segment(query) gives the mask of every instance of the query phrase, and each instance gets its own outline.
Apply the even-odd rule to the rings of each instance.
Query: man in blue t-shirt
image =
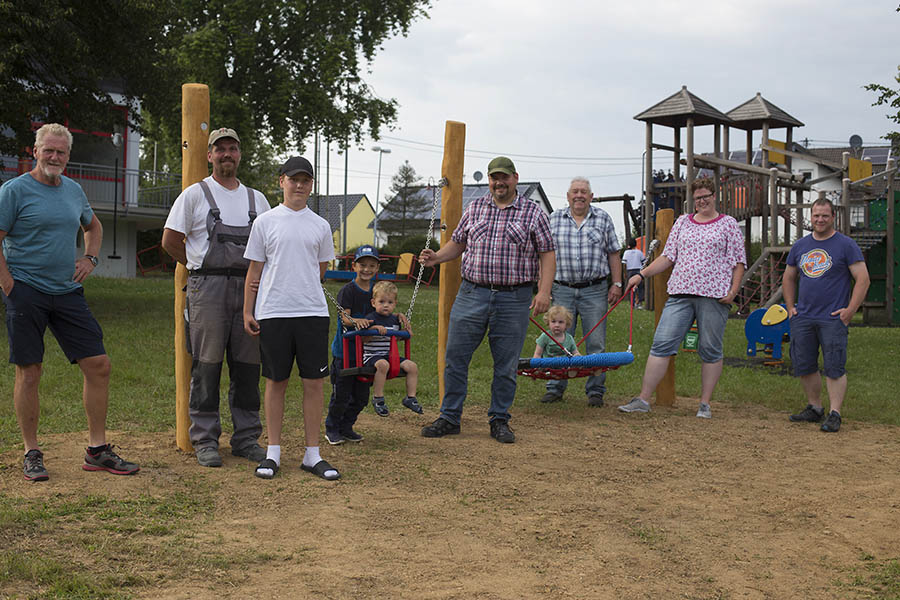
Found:
[[[783,296],[790,319],[791,339],[790,352],[794,373],[800,379],[809,402],[802,412],[789,416],[793,422],[820,422],[825,414],[821,400],[821,379],[818,372],[818,355],[821,346],[825,379],[830,405],[830,413],[820,429],[826,432],[837,432],[841,424],[841,409],[847,386],[846,369],[848,325],[865,298],[870,280],[861,250],[852,239],[836,231],[834,227],[835,213],[833,204],[828,199],[818,199],[813,203],[811,213],[813,233],[795,242],[789,254],[783,280]]]
[[[83,374],[83,402],[87,416],[89,443],[83,465],[83,470],[129,475],[139,471],[138,465],[122,460],[105,439],[110,363],[102,342],[102,330],[88,308],[81,283],[96,267],[102,239],[102,225],[94,214],[80,185],[63,175],[71,151],[72,135],[65,126],[54,123],[42,126],[36,133],[34,148],[36,164],[31,171],[4,183],[0,189],[0,238],[3,248],[0,264],[0,288],[5,306],[10,353],[9,362],[15,364],[14,404],[24,443],[24,478],[30,481],[43,481],[49,478],[37,440],[39,409],[38,391],[42,370],[45,331],[49,327],[69,361],[78,364]],[[76,258],[77,231],[80,227],[84,233],[84,255]]]

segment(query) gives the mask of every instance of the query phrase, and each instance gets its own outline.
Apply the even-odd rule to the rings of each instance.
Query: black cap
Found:
[[[310,162],[305,158],[297,156],[292,156],[279,168],[279,174],[285,175],[291,177],[299,173],[304,173],[314,178],[313,168]]]

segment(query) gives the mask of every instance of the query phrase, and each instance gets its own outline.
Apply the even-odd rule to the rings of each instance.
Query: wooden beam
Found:
[[[445,133],[444,152],[441,173],[446,185],[442,188],[441,223],[441,247],[450,241],[462,215],[462,196],[465,138],[466,128],[464,123],[448,120],[445,124]],[[441,264],[439,288],[438,321],[438,342],[437,365],[439,389],[439,397],[443,399],[445,392],[444,372],[446,364],[445,355],[449,328],[450,312],[461,283],[461,260],[459,258]]]
[[[865,184],[867,182],[871,181],[888,176],[893,176],[897,171],[896,167],[892,169],[888,169],[884,171],[859,180],[852,181],[850,185],[853,187]]]
[[[798,158],[834,169],[842,169],[841,165],[815,156],[810,154],[805,154],[785,149],[776,148],[762,143],[759,148],[767,152],[777,152],[793,158]]]
[[[182,190],[200,181],[209,174],[207,152],[210,129],[209,125],[210,103],[209,89],[207,85],[190,83],[182,85]],[[189,412],[189,399],[192,359],[187,350],[187,334],[185,326],[185,320],[187,272],[185,265],[177,263],[174,281],[174,323],[176,410],[176,443],[179,449],[190,453],[193,449],[189,434],[190,421]]]
[[[656,388],[656,401],[658,405],[672,407],[675,402],[675,370],[674,357],[669,362],[666,374]],[[672,271],[672,268],[650,278],[654,284],[655,323],[658,325],[665,304],[668,298],[667,289],[667,284]],[[656,232],[655,237],[660,241],[658,256],[665,246],[671,229],[674,224],[674,211],[670,209],[658,210],[656,216]]]
[[[842,171],[835,171],[835,172],[813,179],[805,181],[806,184],[810,186],[833,178],[838,178],[842,176]]]
[[[888,179],[886,190],[886,258],[885,266],[886,270],[885,295],[885,305],[888,322],[894,324],[893,314],[895,284],[894,275],[896,266],[895,259],[895,222],[896,216],[894,192],[895,188],[895,177],[892,173]],[[889,158],[886,168],[893,173],[896,173],[895,158]]]
[[[708,163],[712,165],[718,165],[736,170],[768,176],[770,175],[770,170],[748,164],[740,163],[711,156],[705,155],[698,155],[694,157],[694,161],[701,163]],[[802,182],[802,176],[793,174],[776,169],[777,177],[789,181]]]
[[[652,149],[664,150],[672,152],[682,152],[682,149],[678,147],[661,144],[657,143],[652,143]],[[677,127],[676,130],[677,132]]]
[[[687,148],[686,175],[686,186],[685,195],[687,210],[687,214],[693,214],[694,210],[693,190],[694,174],[694,161],[695,157],[694,146],[694,121],[693,117],[688,117],[687,121],[686,144]]]

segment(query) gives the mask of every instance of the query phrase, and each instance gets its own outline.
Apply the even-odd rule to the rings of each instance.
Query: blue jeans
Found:
[[[445,393],[441,408],[441,417],[454,424],[460,424],[463,406],[467,393],[468,368],[473,355],[487,333],[493,359],[493,375],[489,420],[510,420],[509,410],[513,403],[517,384],[516,373],[518,361],[524,343],[529,320],[529,308],[532,296],[531,285],[506,292],[493,292],[489,289],[478,287],[463,280],[451,311],[446,351],[445,382]]]
[[[573,322],[569,332],[578,341],[575,332],[579,314],[581,318],[583,334],[587,334],[599,321],[608,309],[608,285],[605,281],[596,285],[577,289],[553,283],[552,298],[554,304],[566,307],[573,314]],[[604,321],[590,336],[585,342],[582,354],[593,354],[605,352],[606,323]],[[606,372],[588,377],[585,384],[585,392],[587,396],[597,395],[603,396],[606,390],[605,384]],[[549,380],[546,385],[547,391],[562,396],[567,387],[568,380]]]
[[[696,318],[699,338],[698,353],[703,363],[714,363],[723,359],[723,337],[730,309],[729,305],[720,303],[718,299],[705,297],[669,297],[664,307],[655,332],[650,354],[657,357],[666,357],[676,355],[680,344]]]

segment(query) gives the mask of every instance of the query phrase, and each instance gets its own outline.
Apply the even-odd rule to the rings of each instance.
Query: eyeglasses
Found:
[[[694,197],[694,200],[702,200],[713,197],[716,194],[710,193],[703,195]]]

